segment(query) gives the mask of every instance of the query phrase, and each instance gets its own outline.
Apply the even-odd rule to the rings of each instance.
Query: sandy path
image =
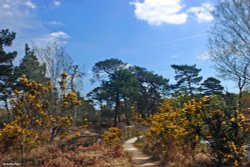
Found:
[[[134,144],[137,139],[137,137],[133,137],[135,138],[132,138],[128,140],[123,144],[124,150],[130,153],[132,153],[132,161],[134,165],[134,167],[161,167],[160,163],[158,161],[156,162],[152,160],[150,156],[144,154],[144,153],[134,146]]]

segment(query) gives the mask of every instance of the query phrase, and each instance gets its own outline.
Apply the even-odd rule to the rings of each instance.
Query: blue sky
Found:
[[[213,17],[210,13],[214,10],[215,0],[108,0],[5,0],[0,0],[0,28],[9,28],[17,33],[17,37],[13,47],[20,52],[16,61],[17,62],[22,58],[24,43],[34,43],[39,46],[43,46],[52,41],[58,41],[65,45],[67,51],[76,64],[83,66],[88,74],[94,64],[98,61],[113,57],[118,58],[130,64],[142,66],[148,69],[160,74],[174,82],[173,78],[174,72],[169,65],[174,64],[197,64],[197,67],[202,68],[201,75],[205,77],[217,75],[213,67],[213,63],[205,56],[207,41],[207,32],[211,27],[213,23]],[[91,88],[87,78],[85,81],[85,92],[88,92]],[[230,89],[236,89],[231,83],[223,81],[223,84]]]

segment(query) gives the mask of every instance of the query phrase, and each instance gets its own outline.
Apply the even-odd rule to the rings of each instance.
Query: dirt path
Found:
[[[161,167],[160,163],[158,161],[156,162],[152,160],[151,161],[151,157],[144,154],[144,153],[134,146],[134,144],[137,139],[137,137],[133,137],[135,138],[132,138],[126,141],[123,146],[125,151],[130,152],[128,153],[132,153],[132,161],[134,165],[134,167]]]

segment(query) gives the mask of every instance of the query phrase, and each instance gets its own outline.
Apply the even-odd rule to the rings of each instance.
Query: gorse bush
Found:
[[[105,143],[109,145],[116,143],[120,143],[121,141],[121,130],[118,128],[112,127],[110,128],[105,132],[102,134],[102,137]]]
[[[244,116],[238,111],[228,110],[222,100],[217,98],[210,98],[204,97],[200,98],[187,100],[185,103],[176,105],[180,100],[178,99],[164,99],[160,108],[160,112],[153,115],[148,118],[148,122],[150,126],[148,133],[146,136],[146,145],[145,149],[150,151],[155,156],[163,161],[169,161],[177,151],[182,154],[189,155],[195,161],[195,156],[199,150],[200,140],[207,140],[209,143],[209,148],[206,154],[209,154],[218,165],[231,166],[241,166],[244,159]],[[177,160],[178,156],[176,156]]]
[[[241,112],[237,110],[229,110],[226,106],[222,107],[225,109],[215,109],[215,106],[223,106],[222,102],[218,99],[210,102],[210,113],[204,121],[208,132],[205,137],[210,143],[210,149],[211,147],[210,153],[215,160],[218,164],[222,164],[228,166],[241,166],[244,159],[245,151],[244,140],[245,128],[243,128],[245,124],[245,118]]]
[[[72,120],[71,112],[70,108],[81,104],[81,102],[78,98],[75,92],[70,92],[66,93],[61,85],[61,89],[62,95],[57,99],[57,103],[53,103],[49,102],[45,95],[49,94],[51,92],[56,90],[54,86],[50,81],[46,86],[38,83],[32,80],[28,80],[24,75],[20,79],[20,83],[24,90],[15,90],[15,96],[11,102],[12,106],[12,121],[4,125],[3,129],[0,130],[0,138],[1,146],[5,148],[0,151],[5,152],[9,150],[14,147],[22,153],[27,152],[39,144],[42,144],[48,142],[52,142],[55,137],[60,133],[64,132],[71,126]],[[66,77],[63,73],[62,78],[60,83],[66,85]],[[56,105],[57,109],[53,111],[49,111],[50,105]],[[47,131],[50,131],[50,136],[43,134]]]
[[[23,151],[28,149],[29,150],[39,143],[39,137],[37,133],[35,131],[27,129],[24,128],[19,125],[18,125],[17,121],[14,121],[9,124],[6,124],[2,130],[0,132],[0,137],[2,145],[1,146],[1,152],[5,153],[6,152],[10,149]],[[23,147],[26,146],[25,148]]]
[[[176,148],[177,150],[177,145],[180,145],[180,143],[183,138],[183,136],[186,136],[186,132],[184,128],[177,123],[176,121],[183,121],[179,119],[175,119],[179,117],[178,113],[174,112],[171,112],[167,113],[161,113],[153,115],[150,119],[151,123],[151,126],[147,135],[146,139],[148,144],[146,149],[149,149],[152,154],[155,158],[159,158],[162,160],[168,160],[171,156],[171,152],[172,154]],[[178,123],[182,124],[181,122]]]

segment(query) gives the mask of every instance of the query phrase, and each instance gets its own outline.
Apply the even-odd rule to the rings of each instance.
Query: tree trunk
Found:
[[[61,129],[61,127],[53,127],[51,131],[50,142],[51,144],[54,140],[54,139],[58,134]]]
[[[188,87],[190,95],[192,98],[194,96],[191,85],[191,83],[192,82],[188,81]]]
[[[242,82],[242,80],[239,76],[238,85],[239,90],[238,101],[238,110],[241,111],[242,107],[242,101],[243,89],[246,83],[246,79],[244,77]]]
[[[13,115],[9,108],[8,101],[8,100],[6,97],[4,100],[4,105],[7,112],[8,117],[8,121],[11,122],[13,119]]]
[[[130,124],[129,112],[128,109],[127,104],[127,100],[128,99],[124,98],[125,111],[126,121],[126,125],[129,126]]]
[[[114,121],[113,126],[116,127],[117,125],[117,117],[118,115],[116,110],[115,109],[114,117]]]
[[[113,126],[116,127],[117,125],[117,120],[119,112],[120,104],[119,94],[118,96],[117,94],[116,99],[115,105],[116,103],[115,107],[114,114],[114,121]]]
[[[239,90],[238,101],[238,109],[241,110],[242,108],[242,89]]]
[[[71,67],[73,68],[73,72],[70,79],[70,83],[71,91],[74,92],[75,92],[74,85],[74,81],[76,73],[76,71],[78,67],[76,66]],[[73,109],[74,115],[73,121],[73,125],[76,126],[77,122],[77,114],[78,116],[76,108],[74,105]]]

